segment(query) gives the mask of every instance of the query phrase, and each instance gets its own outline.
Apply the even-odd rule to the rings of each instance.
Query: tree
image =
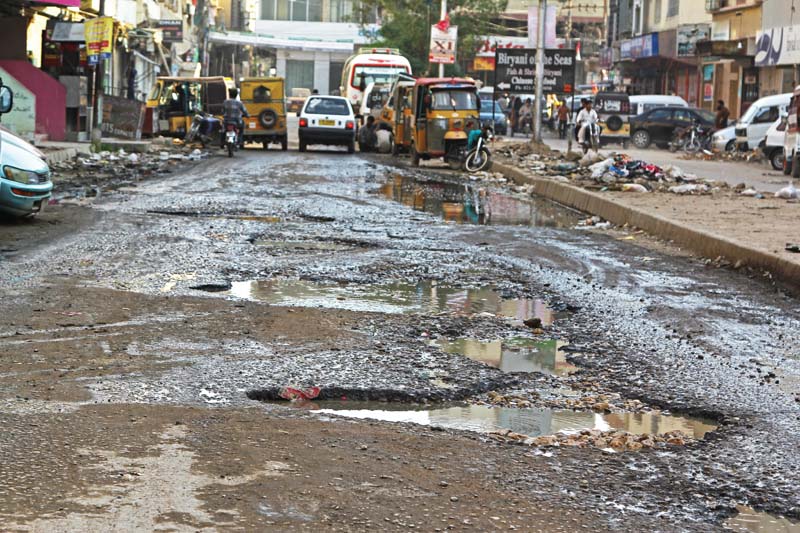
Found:
[[[365,0],[362,6],[366,9],[379,9],[383,15],[383,19],[377,46],[399,49],[409,60],[415,74],[427,73],[434,75],[438,66],[429,66],[428,59],[431,25],[439,21],[441,3],[433,3],[426,0]],[[461,66],[473,58],[480,41],[480,36],[486,35],[492,26],[491,21],[504,11],[508,0],[448,0],[448,10],[451,25],[458,26],[457,65],[446,65],[446,74],[451,75],[458,75],[463,73]]]

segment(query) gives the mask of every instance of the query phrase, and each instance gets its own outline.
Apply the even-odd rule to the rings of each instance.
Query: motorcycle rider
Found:
[[[592,123],[598,123],[598,114],[592,107],[592,102],[588,99],[583,99],[583,108],[579,113],[577,117],[577,123],[580,128],[578,134],[578,142],[582,144],[585,142],[585,137],[588,126]]]
[[[531,99],[526,99],[524,105],[520,108],[519,113],[519,125],[518,127],[519,131],[526,132],[526,129],[532,128],[533,112],[532,102]]]
[[[238,134],[237,143],[240,148],[243,147],[243,132],[244,126],[243,117],[250,117],[243,103],[237,99],[238,91],[235,87],[229,90],[229,98],[224,101],[223,106],[224,115],[223,124],[224,124],[223,131],[225,131],[228,124],[234,124],[237,128]],[[224,146],[224,133],[222,141]]]

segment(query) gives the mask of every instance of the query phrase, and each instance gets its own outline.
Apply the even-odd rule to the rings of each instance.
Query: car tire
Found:
[[[649,147],[651,143],[651,136],[647,130],[641,129],[636,131],[632,134],[631,139],[635,147],[641,149],[645,149]]]
[[[783,158],[784,160],[783,153],[783,148],[775,148],[771,153],[769,158],[772,166],[774,170],[782,170],[784,167]]]
[[[281,139],[281,150],[283,151],[287,151],[288,149],[288,136],[283,136]]]
[[[269,148],[269,141],[263,141],[262,144],[262,149],[264,150],[268,150]]]
[[[278,118],[277,114],[273,110],[269,109],[265,109],[259,114],[258,118],[261,125],[264,129],[271,129],[277,124]]]
[[[796,153],[795,152],[795,157],[792,158],[791,175],[794,178],[800,178],[800,158],[798,158]]]
[[[307,146],[306,142],[302,139],[300,139],[299,142],[299,151],[302,152],[306,152],[307,148]]]
[[[347,153],[351,154],[355,152],[355,141],[353,140],[352,142],[351,140],[347,146]]]
[[[624,122],[622,118],[616,115],[612,115],[606,120],[606,124],[607,128],[610,132],[616,132],[622,129]]]
[[[736,149],[736,140],[732,138],[725,146],[725,151],[728,152],[734,152]]]

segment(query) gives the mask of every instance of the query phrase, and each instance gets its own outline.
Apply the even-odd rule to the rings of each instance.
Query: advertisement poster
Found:
[[[445,30],[440,29],[440,25],[433,25],[431,28],[431,40],[429,58],[430,63],[445,64],[454,64],[456,56],[457,30],[457,26],[450,26]]]
[[[111,17],[101,17],[84,21],[85,39],[87,50],[88,56],[101,56],[105,58],[110,57],[113,50],[114,19]]]

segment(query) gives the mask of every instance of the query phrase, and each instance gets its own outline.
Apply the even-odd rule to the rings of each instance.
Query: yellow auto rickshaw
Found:
[[[396,155],[409,150],[411,143],[411,131],[410,127],[413,115],[412,98],[413,89],[415,84],[414,80],[400,80],[395,83],[388,101],[381,110],[378,121],[380,126],[387,126],[392,132],[392,154]]]
[[[460,78],[422,78],[415,81],[412,96],[411,142],[409,150],[411,154],[413,165],[418,166],[421,159],[427,160],[433,157],[441,157],[454,169],[461,168],[465,158],[469,132],[480,128],[478,88],[473,80]]]
[[[184,137],[191,126],[195,113],[204,112],[221,119],[223,115],[223,103],[228,97],[229,89],[236,88],[232,78],[221,77],[158,77],[146,103],[153,126],[158,125],[147,132],[177,137]]]
[[[288,145],[285,90],[285,79],[280,77],[272,77],[270,78],[245,78],[240,83],[240,97],[250,116],[246,121],[244,136],[245,142],[261,142],[264,149],[267,149],[270,143],[279,143],[283,151],[287,151]]]
[[[598,92],[595,97],[593,106],[598,114],[599,123],[601,130],[600,142],[601,146],[605,143],[619,143],[626,149],[630,138],[630,125],[629,121],[631,113],[631,104],[627,93]]]

